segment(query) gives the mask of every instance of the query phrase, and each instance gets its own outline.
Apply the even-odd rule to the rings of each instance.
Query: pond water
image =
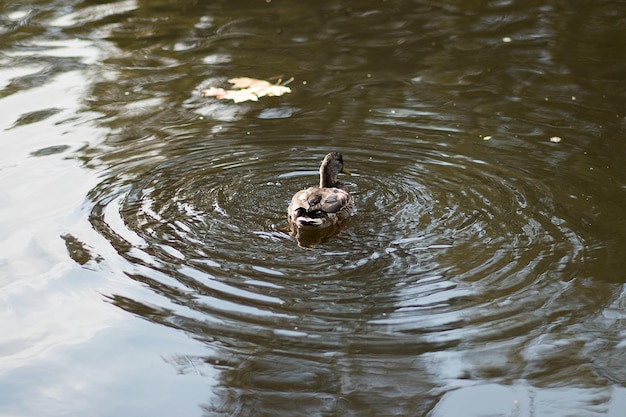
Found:
[[[559,1],[339,1],[291,2],[279,0],[191,2],[130,0],[114,2],[36,1],[2,3],[0,11],[0,308],[0,415],[15,416],[545,416],[622,416],[626,405],[626,80],[626,8],[620,0],[575,4]],[[358,212],[344,231],[328,240],[305,249],[284,232],[287,203],[297,190],[315,184],[320,160],[329,151],[340,151],[353,176],[343,178],[353,194]],[[291,94],[241,103],[200,96],[200,88],[228,86],[227,80],[240,75],[290,84]]]

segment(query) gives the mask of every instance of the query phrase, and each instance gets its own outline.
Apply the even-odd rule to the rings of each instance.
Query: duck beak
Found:
[[[346,168],[342,168],[342,171],[341,172],[347,175],[351,175],[351,172],[347,169]]]

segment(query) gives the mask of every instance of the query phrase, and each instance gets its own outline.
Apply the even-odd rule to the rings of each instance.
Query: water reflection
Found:
[[[624,403],[623,290],[623,218],[625,175],[621,167],[624,125],[621,8],[612,2],[566,8],[559,4],[394,2],[381,9],[379,2],[295,4],[228,2],[202,3],[122,1],[104,4],[42,2],[36,11],[7,6],[1,60],[12,71],[0,69],[1,105],[17,111],[0,112],[8,155],[0,160],[0,191],[8,196],[7,254],[0,265],[20,282],[7,296],[31,306],[37,300],[43,314],[51,314],[58,291],[78,293],[61,299],[91,313],[73,333],[62,330],[72,314],[51,315],[56,336],[40,337],[33,326],[10,327],[15,352],[32,352],[23,340],[38,339],[36,352],[60,352],[60,364],[95,369],[87,363],[99,353],[130,352],[116,363],[142,375],[104,373],[112,385],[145,384],[134,400],[139,409],[163,391],[156,414],[178,410],[177,398],[194,390],[190,411],[210,415],[445,415],[579,413],[618,415]],[[355,175],[347,180],[359,210],[349,227],[333,238],[305,250],[279,230],[285,226],[285,208],[292,194],[314,177],[320,157],[332,149],[343,153]],[[291,95],[238,104],[202,98],[197,90],[235,76],[294,77]],[[109,401],[128,397],[111,388],[100,397],[87,390],[93,402],[70,407],[87,415],[104,405],[108,414],[119,414]],[[72,265],[41,276],[47,285],[31,298],[24,286],[42,271],[51,270],[60,257]],[[46,181],[33,172],[63,170],[83,164],[87,179],[68,173]],[[24,367],[19,386],[36,385],[39,374],[25,362],[3,368]],[[143,374],[152,359],[165,368],[151,382]],[[57,183],[49,204],[32,196]],[[20,245],[28,234],[46,233],[37,245]],[[52,240],[63,256],[41,257]],[[93,352],[75,364],[71,358],[76,351]],[[73,212],[72,221],[62,223],[57,212]],[[24,208],[40,208],[47,215],[38,217]],[[60,277],[60,290],[49,284]]]

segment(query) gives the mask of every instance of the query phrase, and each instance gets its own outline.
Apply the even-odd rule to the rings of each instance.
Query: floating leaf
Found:
[[[231,89],[224,89],[211,86],[209,88],[200,91],[203,97],[215,97],[218,99],[229,99],[237,103],[248,101],[258,101],[259,97],[270,96],[279,96],[291,92],[291,89],[285,85],[293,79],[288,80],[285,84],[281,84],[280,81],[276,84],[272,84],[268,81],[255,79],[247,77],[233,78],[227,81],[232,84]]]

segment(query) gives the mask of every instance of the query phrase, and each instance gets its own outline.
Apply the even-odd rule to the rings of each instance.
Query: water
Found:
[[[0,414],[15,416],[97,415],[318,416],[503,416],[560,415],[621,416],[626,403],[624,251],[626,192],[625,150],[624,7],[619,1],[567,6],[558,2],[315,2],[129,2],[103,3],[50,1],[3,4],[0,59],[0,201],[0,301]],[[320,160],[332,149],[341,152],[353,176],[344,178],[355,198],[358,213],[342,234],[311,248],[302,248],[284,232],[288,199],[300,188],[315,184]],[[239,104],[202,97],[198,90],[239,76],[291,81],[292,94]]]

